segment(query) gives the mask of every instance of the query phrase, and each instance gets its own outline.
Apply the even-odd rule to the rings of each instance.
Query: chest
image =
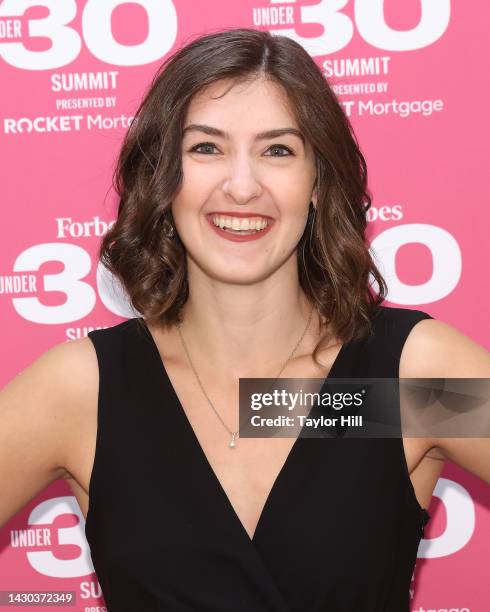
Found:
[[[174,392],[170,396],[174,401],[168,410],[175,410],[198,457],[216,487],[226,498],[248,536],[252,538],[269,496],[282,471],[286,469],[289,457],[295,442],[295,438],[278,437],[274,438],[251,438],[236,436],[234,448],[230,446],[231,437],[230,432],[239,431],[239,383],[224,385],[222,380],[208,380],[207,398],[197,382],[185,369],[175,364],[170,363],[165,367]]]
[[[195,487],[196,472],[192,467],[192,462],[198,465],[202,482],[208,482],[242,526],[249,538],[253,537],[262,514],[273,491],[287,481],[289,471],[298,469],[295,456],[295,438],[238,438],[234,449],[229,446],[231,436],[211,406],[197,381],[186,368],[170,359],[166,361],[166,393],[159,397],[153,395],[149,405],[132,393],[127,394],[123,414],[139,413],[141,436],[129,422],[126,431],[136,438],[119,439],[117,447],[140,448],[140,457],[134,457],[133,463],[123,462],[127,467],[125,476],[120,466],[120,479],[119,486],[123,486],[124,478],[129,483],[134,473],[139,473],[142,479],[148,480],[150,472],[155,486],[162,480],[158,467],[167,461],[186,487]],[[88,495],[91,474],[95,460],[97,425],[97,411],[94,407],[87,422],[87,431],[79,439],[87,441],[73,466],[73,473],[78,475],[72,486],[85,516],[89,502]],[[207,379],[207,395],[230,431],[238,430],[238,383],[225,385],[218,379]],[[416,468],[427,449],[416,439],[404,439],[404,456],[398,456],[399,463],[406,461],[410,473]],[[336,454],[327,452],[320,458],[327,476],[333,465],[341,473],[347,464],[352,466],[352,459],[338,455],[346,451],[337,447]],[[332,499],[342,499],[342,494],[338,487],[331,490]],[[361,458],[364,465],[375,462],[375,455]],[[372,474],[365,474],[366,482],[373,480]],[[319,374],[311,369],[310,376],[316,378]],[[170,460],[162,459],[169,452]],[[76,480],[85,484],[78,487]],[[374,486],[371,495],[377,495]],[[321,445],[327,442],[317,439]]]

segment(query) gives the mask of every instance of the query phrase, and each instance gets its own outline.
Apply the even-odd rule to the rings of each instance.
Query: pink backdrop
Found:
[[[53,344],[83,336],[93,328],[111,326],[132,315],[121,294],[111,292],[105,272],[97,267],[95,253],[102,233],[115,216],[116,199],[110,189],[110,176],[125,128],[155,70],[169,52],[199,34],[226,27],[256,27],[292,37],[305,47],[337,90],[367,159],[373,200],[369,237],[390,289],[388,305],[419,308],[453,325],[488,348],[490,343],[487,321],[490,294],[486,266],[481,270],[490,216],[484,197],[488,174],[486,150],[489,122],[486,108],[490,10],[487,1],[455,2],[448,0],[243,0],[234,3],[223,0],[133,0],[3,0],[0,5],[2,200],[0,292],[3,355],[0,385],[5,383]],[[490,608],[488,561],[490,533],[490,491],[481,481],[447,462],[429,508],[432,518],[419,548],[412,603],[412,611],[487,612]],[[83,517],[69,487],[60,480],[39,494],[0,531],[0,590],[73,590],[77,597],[76,610],[98,610],[104,605],[85,541]]]

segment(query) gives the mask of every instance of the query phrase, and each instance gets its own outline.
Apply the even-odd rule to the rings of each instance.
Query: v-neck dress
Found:
[[[322,612],[408,612],[410,583],[421,538],[430,514],[420,506],[410,479],[401,438],[296,438],[271,490],[252,539],[248,535],[208,461],[175,392],[154,340],[143,320],[134,317],[112,327],[89,332],[100,366],[96,448],[89,488],[89,506],[84,530],[96,573],[109,612]],[[416,323],[432,316],[420,310],[379,306],[374,322],[374,334],[366,339],[344,343],[326,379],[341,377],[399,377],[400,355],[408,334]]]

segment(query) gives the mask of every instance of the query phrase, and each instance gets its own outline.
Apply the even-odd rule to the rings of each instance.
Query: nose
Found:
[[[251,160],[244,156],[235,159],[227,166],[227,175],[223,182],[222,189],[226,196],[236,203],[241,205],[247,203],[251,200],[260,196],[263,192],[263,188],[259,179],[256,173],[256,168]]]

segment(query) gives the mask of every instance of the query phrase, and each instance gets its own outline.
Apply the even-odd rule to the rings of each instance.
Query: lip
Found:
[[[212,218],[213,214],[208,214],[210,215],[206,215],[206,219],[213,230],[221,237],[233,242],[247,242],[261,239],[263,237],[271,230],[274,224],[274,219],[266,226],[266,228],[254,234],[246,235],[231,234],[231,233],[225,231],[213,223]],[[259,216],[257,215],[245,215],[248,216]],[[266,218],[271,219],[270,216]]]
[[[210,212],[206,216],[211,217],[217,215],[228,216],[240,218],[245,218],[262,217],[273,221],[273,217],[258,212],[254,213],[250,212],[237,212],[215,211]]]

